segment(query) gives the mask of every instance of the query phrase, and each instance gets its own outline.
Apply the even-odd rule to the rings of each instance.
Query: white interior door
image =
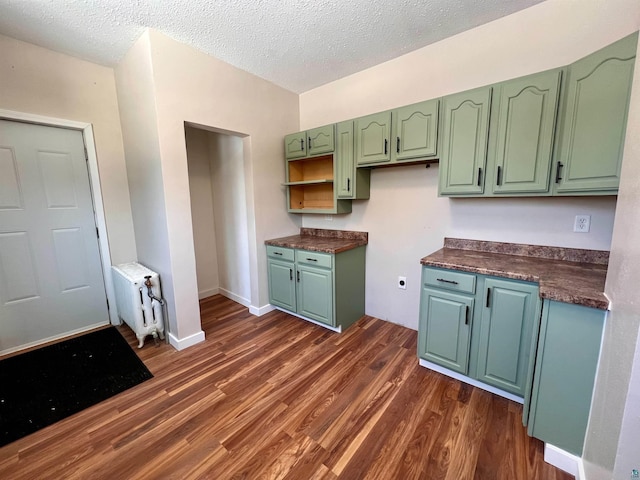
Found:
[[[82,133],[76,130],[0,120],[0,353],[11,351],[109,323],[109,319],[92,199]]]

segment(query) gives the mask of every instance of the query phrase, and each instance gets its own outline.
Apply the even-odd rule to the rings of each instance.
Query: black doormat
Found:
[[[5,445],[113,396],[149,379],[153,376],[115,327],[110,327],[12,357],[0,361],[0,447]]]

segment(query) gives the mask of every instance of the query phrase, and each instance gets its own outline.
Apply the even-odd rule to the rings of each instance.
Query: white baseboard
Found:
[[[219,291],[220,289],[216,287],[216,288],[207,289],[202,291],[198,292],[198,296],[199,300],[210,297],[211,296],[216,295],[220,293]]]
[[[0,355],[4,355],[14,353],[23,350],[59,340],[93,330],[102,327],[108,326],[110,324],[102,322],[83,327],[39,340],[0,351]]]
[[[261,316],[276,310],[276,309],[277,308],[270,304],[261,307],[257,307],[252,305],[249,306],[249,312],[253,315],[257,316]]]
[[[466,383],[502,397],[513,401],[517,403],[523,404],[524,400],[523,398],[478,381],[466,376],[450,370],[446,368],[423,359],[419,359],[419,365],[425,367]]]
[[[190,336],[180,339],[177,338],[171,333],[168,334],[169,342],[176,350],[180,351],[201,342],[205,341],[205,335],[202,330]]]
[[[219,294],[236,302],[246,307],[250,307],[251,303],[250,300],[247,299],[227,290],[223,288],[219,288]]]
[[[576,477],[576,480],[584,480],[584,467],[583,469],[581,458],[574,455],[550,444],[545,443],[544,456],[544,461]]]

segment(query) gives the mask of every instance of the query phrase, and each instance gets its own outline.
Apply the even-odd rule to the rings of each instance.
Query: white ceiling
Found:
[[[179,41],[193,46],[217,58],[295,92],[300,93],[396,57],[429,44],[536,4],[544,0],[180,0],[1,0],[0,5],[0,33],[12,37],[107,66],[116,66],[146,27],[154,28]]]

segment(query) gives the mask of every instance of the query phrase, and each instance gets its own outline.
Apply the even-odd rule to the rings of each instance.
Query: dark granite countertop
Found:
[[[574,249],[494,242],[477,241],[445,238],[444,247],[420,260],[422,265],[444,268],[539,283],[540,297],[567,303],[577,304],[600,309],[608,309],[608,301],[603,292],[605,283],[608,259],[608,252],[604,251]]]
[[[364,232],[318,229],[300,228],[300,234],[274,239],[266,240],[264,244],[274,246],[335,254],[342,252],[368,244],[368,233]]]

